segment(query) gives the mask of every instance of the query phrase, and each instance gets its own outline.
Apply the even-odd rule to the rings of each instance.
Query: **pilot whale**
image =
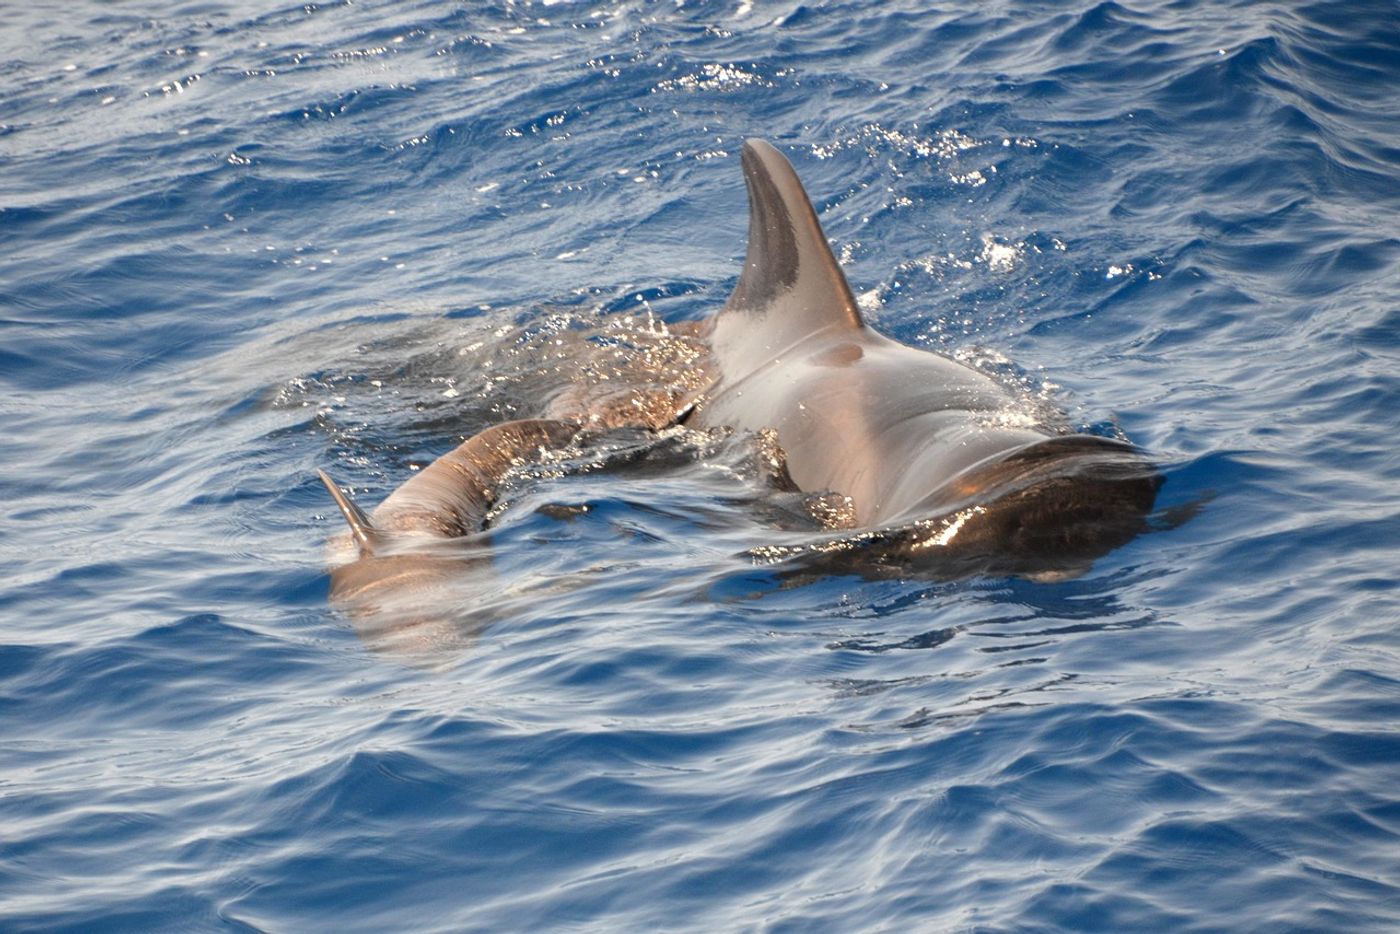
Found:
[[[748,249],[739,283],[706,332],[714,384],[696,403],[689,421],[700,426],[724,425],[749,431],[774,430],[793,484],[805,491],[834,491],[850,498],[855,527],[873,532],[856,542],[865,559],[933,565],[937,571],[1003,570],[1037,577],[1083,569],[1094,558],[1126,542],[1143,529],[1161,478],[1135,446],[1113,439],[1074,433],[1027,418],[1025,400],[981,371],[937,353],[897,343],[867,326],[800,181],[788,160],[766,141],[749,140],[741,151],[750,207]]]
[[[430,608],[436,593],[453,591],[454,578],[490,561],[479,543],[497,490],[510,470],[573,443],[599,428],[626,426],[656,430],[677,424],[755,433],[768,441],[783,484],[810,495],[827,536],[755,552],[756,556],[798,559],[826,568],[956,576],[987,571],[1045,578],[1077,573],[1145,528],[1161,479],[1141,450],[1121,440],[1075,433],[1027,416],[1024,399],[985,373],[935,352],[906,346],[876,332],[864,320],[799,178],[788,160],[766,141],[749,140],[740,157],[749,197],[748,246],[742,273],[726,304],[708,321],[676,327],[703,347],[693,371],[704,375],[694,387],[657,386],[641,375],[634,387],[572,387],[552,400],[538,418],[506,422],[475,435],[416,475],[366,516],[325,472],[319,474],[351,527],[352,548],[332,573],[332,599],[355,615],[409,623],[441,614]]]

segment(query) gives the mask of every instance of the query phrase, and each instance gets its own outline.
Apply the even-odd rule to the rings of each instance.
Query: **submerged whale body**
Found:
[[[1137,448],[1113,439],[1068,432],[1026,416],[1024,400],[982,372],[934,352],[908,347],[875,332],[865,322],[791,163],[768,143],[751,139],[741,153],[750,204],[749,239],[743,274],[722,310],[689,333],[704,349],[699,386],[658,388],[641,372],[631,390],[561,392],[540,418],[502,423],[474,436],[421,471],[365,516],[323,471],[321,476],[352,528],[352,554],[332,571],[332,599],[356,617],[401,630],[430,632],[450,609],[439,605],[445,594],[471,595],[462,578],[478,581],[491,558],[481,536],[498,487],[512,468],[570,444],[597,427],[728,427],[770,438],[784,483],[813,496],[813,515],[829,531],[800,543],[756,549],[753,554],[828,569],[956,576],[984,571],[1048,578],[1081,572],[1099,557],[1144,530],[1161,478]]]

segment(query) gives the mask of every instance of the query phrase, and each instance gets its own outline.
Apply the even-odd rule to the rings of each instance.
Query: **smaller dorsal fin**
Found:
[[[350,527],[352,536],[359,547],[363,556],[371,554],[379,538],[379,534],[364,511],[352,501],[326,471],[317,469],[318,475],[330,493]]]

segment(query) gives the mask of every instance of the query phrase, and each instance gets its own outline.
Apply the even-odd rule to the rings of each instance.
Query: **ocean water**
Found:
[[[0,930],[217,930],[1384,931],[1400,924],[1400,121],[1400,36],[1394,3],[1173,2],[811,3],[98,3],[8,5],[0,29]],[[365,639],[328,605],[324,542],[343,525],[314,474],[325,467],[369,506],[469,433],[537,405],[553,338],[616,320],[682,322],[712,313],[737,279],[747,223],[738,149],[746,136],[767,137],[793,160],[873,325],[905,342],[960,356],[1061,407],[1079,429],[1128,436],[1164,462],[1163,523],[1070,581],[785,578],[743,556],[780,526],[783,509],[749,468],[753,438],[632,438],[632,453],[514,478],[493,544],[496,572],[460,639],[412,660]]]

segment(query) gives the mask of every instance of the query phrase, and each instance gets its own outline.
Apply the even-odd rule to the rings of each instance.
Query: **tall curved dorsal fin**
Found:
[[[746,327],[775,353],[816,331],[834,328],[860,329],[864,326],[853,294],[833,254],[808,197],[793,167],[779,151],[763,140],[752,139],[743,144],[742,163],[748,190],[750,211],[749,237],[744,270],[722,313],[729,318],[744,316]]]

